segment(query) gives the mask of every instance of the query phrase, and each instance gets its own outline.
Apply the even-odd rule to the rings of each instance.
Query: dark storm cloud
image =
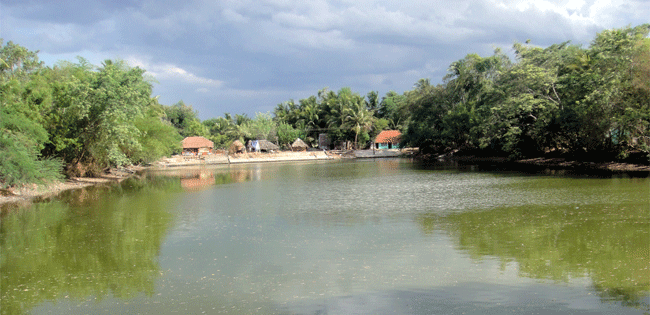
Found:
[[[391,89],[400,93],[411,88],[419,78],[431,78],[432,82],[439,82],[451,62],[471,53],[490,55],[495,48],[509,49],[515,41],[523,42],[530,38],[534,45],[544,46],[569,40],[576,44],[586,44],[602,29],[645,23],[650,13],[648,1],[603,0],[480,0],[440,1],[328,1],[272,0],[116,1],[78,0],[70,1],[0,0],[0,37],[41,52],[45,59],[66,58],[79,54],[91,60],[122,58],[144,68],[160,82],[154,91],[166,105],[182,99],[198,110],[202,119],[228,113],[272,110],[275,105],[292,98],[297,100],[315,94],[324,86],[334,90],[347,86],[362,94],[375,89],[382,95]]]

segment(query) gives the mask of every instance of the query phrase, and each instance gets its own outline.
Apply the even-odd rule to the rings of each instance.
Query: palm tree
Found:
[[[296,123],[296,126],[302,126],[306,134],[309,135],[313,129],[317,129],[320,119],[320,114],[319,116],[320,109],[316,97],[312,96],[308,98],[300,100],[299,113],[299,118]]]
[[[355,149],[358,149],[358,136],[361,131],[368,131],[372,127],[374,120],[374,115],[372,111],[367,109],[365,102],[361,98],[361,101],[352,102],[350,106],[343,108],[344,118],[344,122],[343,126],[354,129],[355,135]]]

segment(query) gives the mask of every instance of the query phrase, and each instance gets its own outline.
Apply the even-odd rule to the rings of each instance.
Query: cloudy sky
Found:
[[[650,22],[650,0],[459,0],[455,1],[321,0],[109,0],[0,0],[0,37],[39,52],[39,58],[51,66],[59,60],[75,61],[76,56],[81,56],[98,66],[104,59],[125,59],[133,66],[140,66],[156,79],[153,93],[160,96],[161,104],[171,105],[181,100],[198,110],[200,119],[222,116],[224,112],[253,114],[273,110],[277,104],[292,99],[298,100],[315,94],[325,86],[334,91],[346,86],[363,95],[373,90],[382,95],[391,90],[401,93],[412,88],[419,78],[428,78],[439,84],[450,63],[472,52],[488,57],[497,46],[510,53],[513,42],[531,40],[532,44],[543,46],[566,41],[587,46],[597,33],[605,29],[618,28]]]

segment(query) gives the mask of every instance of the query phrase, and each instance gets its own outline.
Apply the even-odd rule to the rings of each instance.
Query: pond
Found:
[[[255,164],[150,171],[117,185],[92,187],[65,193],[57,199],[37,203],[25,208],[4,208],[0,226],[1,288],[1,314],[413,314],[593,313],[641,314],[650,312],[650,179],[622,175],[580,176],[567,174],[503,172],[450,164],[420,165],[404,158],[331,162]]]

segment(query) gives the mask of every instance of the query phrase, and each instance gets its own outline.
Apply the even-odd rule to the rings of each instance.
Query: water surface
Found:
[[[283,164],[256,164],[156,171],[116,186],[96,187],[68,193],[59,200],[36,204],[28,208],[6,211],[1,220],[2,314],[252,314],[466,314],[505,313],[642,314],[650,311],[650,182],[649,178],[568,176],[477,171],[473,168],[444,165],[422,168],[405,159]]]

